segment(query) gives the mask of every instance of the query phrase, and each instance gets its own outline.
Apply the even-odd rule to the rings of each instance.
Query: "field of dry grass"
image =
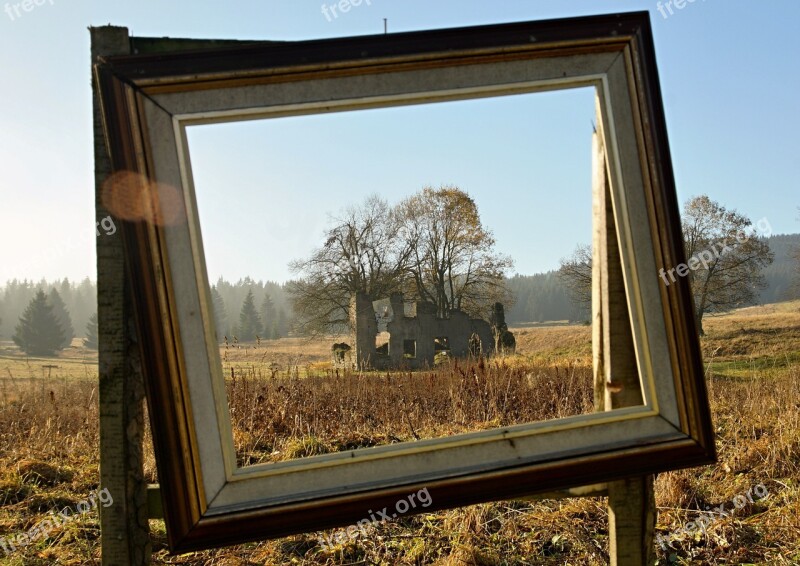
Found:
[[[436,395],[429,395],[431,373],[361,376],[340,374],[335,389],[329,384],[338,378],[328,365],[329,344],[290,339],[264,343],[259,347],[222,349],[241,463],[289,458],[351,446],[452,433],[484,426],[591,410],[586,384],[591,356],[589,327],[530,327],[517,331],[518,355],[500,364],[452,366],[444,369]],[[659,564],[800,564],[800,302],[747,309],[707,319],[703,346],[720,458],[716,465],[662,474],[657,479],[658,533],[670,547],[658,549]],[[437,564],[442,565],[607,564],[607,519],[603,498],[557,501],[508,501],[408,517],[371,528],[369,535],[326,550],[320,546],[317,533],[175,557],[166,554],[162,521],[152,521],[156,564],[254,565],[259,564]],[[97,356],[76,345],[56,358],[27,359],[7,341],[0,343],[0,538],[26,531],[56,509],[74,506],[98,487]],[[2,565],[99,564],[99,531],[96,511],[91,511],[27,547],[0,557]],[[715,517],[704,532],[675,534],[685,525],[721,505],[730,515]],[[769,495],[736,508],[732,501],[761,483]],[[389,394],[380,399],[368,392],[377,384]],[[152,457],[148,458],[146,473],[156,481]],[[326,386],[341,393],[321,395]]]
[[[239,464],[246,465],[400,442],[447,436],[467,432],[582,414],[593,411],[592,372],[589,366],[572,365],[561,369],[517,360],[471,361],[454,361],[431,370],[414,372],[402,371],[362,372],[327,370],[327,374],[298,377],[278,375],[274,378],[259,377],[257,367],[226,371],[229,403]]]

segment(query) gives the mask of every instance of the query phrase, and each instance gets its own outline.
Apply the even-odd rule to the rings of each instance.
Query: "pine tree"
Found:
[[[85,347],[91,349],[98,350],[97,325],[97,312],[91,315],[86,326],[86,337],[83,341]]]
[[[53,313],[57,319],[64,335],[64,340],[61,346],[62,349],[70,346],[75,334],[70,314],[58,291],[53,287],[48,297],[48,301],[53,308]]]
[[[228,313],[224,301],[222,297],[215,287],[211,286],[211,295],[213,310],[213,314],[215,322],[216,338],[218,342],[222,341],[224,336],[229,335],[228,326]]]
[[[279,338],[277,327],[277,318],[275,306],[269,294],[265,294],[261,307],[261,318],[266,339],[275,339]]]
[[[262,324],[258,313],[254,304],[254,297],[251,289],[249,290],[241,308],[238,330],[238,338],[240,342],[252,341],[256,339],[256,335],[262,334]]]
[[[20,318],[12,338],[19,347],[29,355],[42,356],[49,356],[62,349],[65,335],[54,312],[53,307],[49,304],[45,293],[40,289],[31,301]]]

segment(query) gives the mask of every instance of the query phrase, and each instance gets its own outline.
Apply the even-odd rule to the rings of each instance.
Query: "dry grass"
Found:
[[[259,348],[228,349],[226,371],[237,379],[228,381],[236,437],[242,463],[288,458],[351,447],[444,434],[532,418],[544,418],[588,410],[583,381],[591,352],[588,327],[527,328],[517,333],[520,355],[500,365],[452,365],[433,373],[344,374],[328,376],[328,344],[308,344],[300,340],[267,342]],[[708,319],[703,344],[720,459],[716,465],[659,475],[655,486],[659,513],[657,532],[674,547],[658,551],[660,564],[800,564],[800,302],[751,309]],[[174,557],[165,552],[163,522],[153,521],[156,564],[254,565],[259,564],[435,564],[440,565],[607,564],[607,516],[602,498],[561,501],[501,502],[414,516],[376,526],[367,536],[327,550],[318,545],[317,533]],[[74,505],[97,487],[98,433],[95,357],[77,347],[56,359],[26,359],[4,342],[0,346],[0,536],[19,533],[37,523],[49,510]],[[42,541],[0,560],[0,564],[98,564],[99,534],[96,514],[90,513]],[[710,507],[733,510],[732,499],[762,483],[770,494],[710,523],[705,534],[669,536]],[[382,395],[369,395],[378,386]],[[528,413],[534,405],[540,413]]]
[[[516,338],[518,351],[537,361],[553,365],[577,363],[592,366],[591,326],[573,326],[555,326],[535,328],[513,329]]]

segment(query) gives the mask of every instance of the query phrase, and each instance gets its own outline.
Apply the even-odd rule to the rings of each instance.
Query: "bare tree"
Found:
[[[309,258],[292,262],[289,266],[299,278],[288,285],[297,319],[298,330],[307,334],[317,334],[343,328],[350,323],[349,312],[350,300],[357,293],[362,292],[377,300],[398,291],[413,299],[428,301],[436,305],[438,315],[444,318],[457,309],[487,319],[495,302],[511,303],[511,295],[505,283],[505,272],[513,266],[511,259],[494,251],[495,240],[490,232],[482,226],[476,204],[466,193],[455,187],[443,187],[439,189],[426,188],[392,208],[377,196],[369,197],[361,206],[349,208],[333,220],[333,226],[326,232],[324,245],[313,252]]]
[[[570,295],[574,303],[583,307],[591,307],[592,297],[592,249],[590,245],[578,245],[570,258],[562,258],[560,261],[560,266],[558,270],[558,275],[561,280],[567,287]]]
[[[288,285],[296,317],[297,330],[306,334],[320,334],[343,328],[349,322],[349,308],[351,297],[361,291],[373,297],[382,297],[401,290],[409,272],[410,249],[406,242],[396,237],[399,227],[397,215],[384,200],[374,195],[367,198],[362,205],[349,207],[331,221],[333,225],[325,234],[325,243],[306,259],[292,261],[289,268],[300,277]]]
[[[429,187],[399,203],[398,214],[403,226],[398,236],[407,243],[411,253],[412,291],[416,298],[436,304],[438,317],[445,318],[454,310],[461,310],[477,317],[487,318],[495,302],[511,303],[512,297],[505,283],[505,273],[514,266],[511,258],[494,252],[495,240],[491,232],[482,225],[476,203],[467,193],[454,186],[443,186],[437,189]]]
[[[752,303],[756,297],[756,291],[766,285],[761,270],[772,262],[774,256],[765,240],[760,239],[750,220],[734,210],[728,210],[705,195],[690,199],[684,206],[682,223],[687,258],[711,258],[706,261],[696,261],[693,269],[689,271],[689,279],[694,299],[695,317],[700,335],[704,334],[702,319],[705,314],[725,311]]]
[[[685,250],[689,267],[683,266],[684,275],[688,276],[694,300],[695,318],[700,335],[704,334],[702,319],[705,314],[725,311],[752,303],[756,297],[756,291],[765,285],[761,270],[772,262],[774,256],[765,240],[760,239],[750,220],[734,210],[728,210],[704,194],[685,202],[682,221]],[[575,253],[569,259],[562,259],[559,274],[572,293],[574,302],[591,305],[591,279],[592,251],[590,246],[578,246]],[[674,280],[677,266],[665,266],[661,276],[666,284],[670,284],[667,274]]]

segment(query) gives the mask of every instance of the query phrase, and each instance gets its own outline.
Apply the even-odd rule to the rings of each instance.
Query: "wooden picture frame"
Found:
[[[715,459],[714,441],[689,286],[685,278],[669,286],[660,285],[658,269],[685,263],[681,228],[648,13],[642,12],[556,20],[302,42],[264,42],[188,52],[101,58],[95,65],[109,153],[116,173],[107,182],[103,203],[121,220],[170,549],[181,552],[352,524],[418,490],[427,488],[433,504],[408,513],[455,507],[710,463]],[[599,120],[624,282],[625,298],[641,387],[642,405],[561,419],[237,469],[214,325],[185,128],[200,124],[510,95],[587,86],[596,88]]]

